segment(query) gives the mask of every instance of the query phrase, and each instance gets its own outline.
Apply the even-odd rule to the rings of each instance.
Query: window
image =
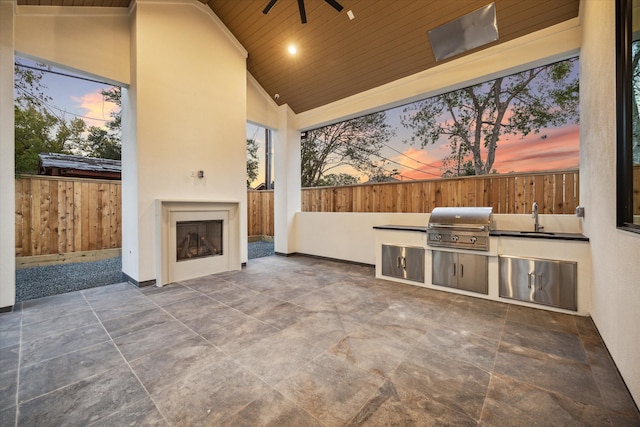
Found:
[[[617,68],[616,72],[617,112],[617,224],[618,228],[640,233],[640,117],[639,113],[640,95],[640,34],[637,23],[640,0],[622,0],[616,3],[616,48]]]

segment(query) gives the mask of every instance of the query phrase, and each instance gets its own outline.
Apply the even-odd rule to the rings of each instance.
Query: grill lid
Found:
[[[467,227],[489,230],[492,214],[493,207],[438,207],[433,209],[429,221],[429,228],[440,227],[453,228],[451,227],[469,228]]]

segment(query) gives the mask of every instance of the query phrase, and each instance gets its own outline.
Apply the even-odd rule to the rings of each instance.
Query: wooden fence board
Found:
[[[509,174],[498,174],[487,176],[444,179],[334,187],[332,192],[334,203],[337,207],[331,207],[325,199],[326,188],[303,188],[302,193],[302,212],[431,212],[435,206],[492,206],[495,213],[522,214],[531,213],[531,206],[534,201],[538,203],[540,212],[547,214],[559,213],[572,214],[579,201],[579,174],[577,170],[531,173]]]
[[[558,213],[573,214],[579,202],[579,175],[578,170],[525,174],[512,174],[392,183],[372,184],[327,188],[302,188],[302,212],[430,212],[437,206],[492,206],[495,213],[530,213],[531,201],[537,201],[542,214]],[[121,182],[33,176],[24,176],[16,181],[16,256],[20,257],[107,249],[121,247]],[[247,218],[249,235],[274,235],[274,191],[247,191]],[[640,192],[640,167],[634,175],[634,191]],[[640,213],[640,195],[634,199],[634,212]]]
[[[117,181],[110,181],[42,176],[23,176],[15,180],[16,196],[16,244],[15,253],[17,257],[39,256],[116,248],[121,247],[121,183]],[[100,186],[108,189],[104,197],[99,200],[92,196]],[[107,224],[106,228],[102,228],[102,224]]]

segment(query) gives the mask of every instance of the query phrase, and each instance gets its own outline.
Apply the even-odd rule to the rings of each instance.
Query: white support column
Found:
[[[286,104],[278,109],[278,129],[275,133],[274,144],[275,167],[274,210],[274,240],[275,252],[279,254],[290,254],[296,252],[296,239],[295,214],[301,210],[301,155],[300,132],[295,127],[295,114]]]
[[[15,0],[0,0],[0,309],[15,305],[15,179],[14,174],[15,126],[13,93],[14,89],[14,30]]]

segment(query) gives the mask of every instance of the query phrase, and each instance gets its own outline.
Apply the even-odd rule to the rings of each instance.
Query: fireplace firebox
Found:
[[[199,220],[195,221],[180,221],[176,222],[176,261],[179,262],[189,260],[223,255],[223,220]]]

